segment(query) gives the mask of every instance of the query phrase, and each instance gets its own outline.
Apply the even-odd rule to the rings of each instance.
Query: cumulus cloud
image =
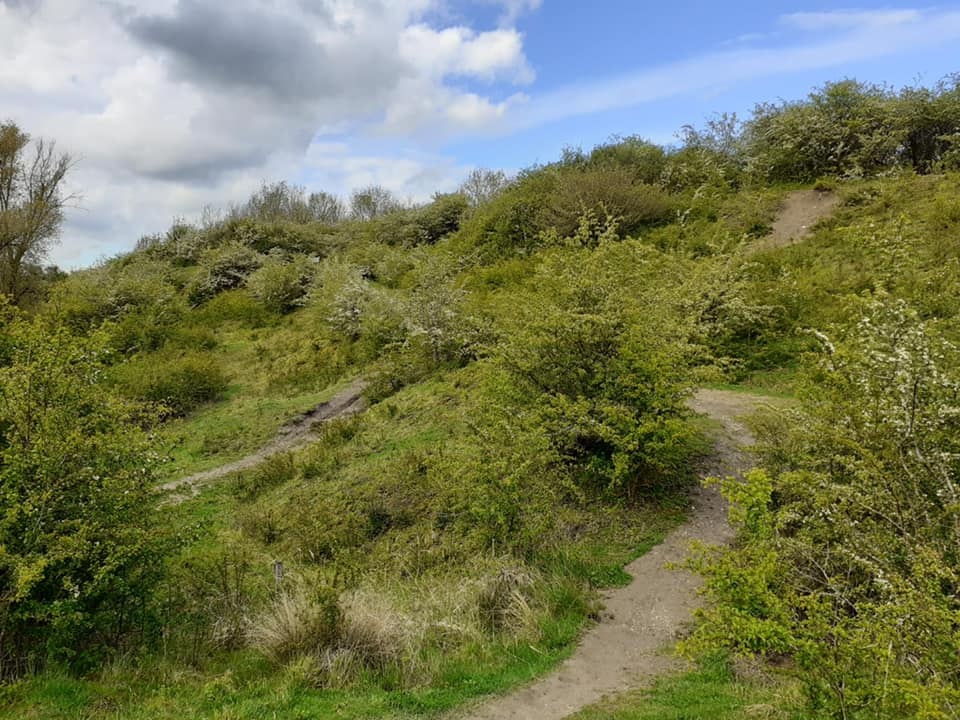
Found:
[[[404,64],[396,62],[395,48],[382,46],[376,41],[376,33],[364,34],[353,28],[339,28],[340,32],[350,35],[352,42],[324,43],[318,36],[335,25],[333,17],[324,6],[291,6],[286,14],[276,13],[276,7],[244,2],[213,3],[196,0],[180,0],[173,14],[144,15],[132,17],[127,24],[130,33],[147,47],[159,49],[170,60],[174,76],[181,81],[230,91],[257,92],[265,99],[286,102],[308,101],[341,96],[346,93],[370,95],[391,87],[404,72]]]
[[[406,28],[399,37],[399,55],[407,63],[425,76],[442,77],[453,75],[473,76],[490,82],[503,75],[515,83],[527,84],[533,81],[534,74],[524,55],[522,35],[514,29],[500,29],[478,34],[469,28],[460,26],[436,30],[424,24],[417,24]]]
[[[67,261],[91,255],[90,247],[128,247],[139,233],[165,225],[173,214],[188,214],[205,205],[239,200],[262,179],[312,173],[320,186],[345,193],[350,178],[371,176],[379,163],[393,190],[414,196],[420,191],[413,159],[361,154],[363,173],[339,174],[329,162],[309,168],[304,158],[317,138],[392,136],[400,150],[406,143],[431,145],[455,133],[470,132],[502,117],[518,96],[511,86],[530,83],[535,76],[524,53],[522,35],[507,25],[482,30],[464,23],[436,25],[446,0],[165,0],[0,0],[0,105],[8,116],[34,135],[52,137],[82,160],[72,180],[85,191],[84,211],[71,214],[57,258]],[[513,13],[524,4],[506,0],[503,13]],[[419,161],[450,165],[435,155],[421,155]],[[345,167],[362,167],[350,156],[337,158]],[[114,236],[127,228],[125,240]]]

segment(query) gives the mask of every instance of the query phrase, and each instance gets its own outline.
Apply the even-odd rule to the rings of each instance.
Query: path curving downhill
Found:
[[[234,462],[163,484],[159,488],[164,491],[174,492],[168,502],[175,505],[196,495],[204,485],[233,473],[250,468],[277,454],[299,448],[308,443],[313,435],[317,424],[359,413],[367,407],[362,394],[368,383],[362,380],[356,380],[333,396],[329,401],[322,403],[303,415],[294,422],[284,426],[271,442],[257,451]]]
[[[715,489],[700,489],[695,492],[689,518],[660,544],[624,568],[634,578],[628,586],[610,591],[604,597],[605,610],[599,623],[585,634],[575,651],[556,671],[508,695],[495,698],[458,715],[463,720],[560,720],[601,699],[604,695],[642,686],[675,668],[670,647],[691,623],[693,611],[701,605],[700,579],[686,570],[666,567],[686,559],[692,541],[723,545],[732,539],[732,531],[727,521],[727,504]],[[755,410],[766,399],[743,393],[703,389],[689,403],[690,408],[720,423],[713,435],[715,450],[700,469],[702,477],[741,474],[751,467],[745,448],[753,443],[752,435],[739,419]]]

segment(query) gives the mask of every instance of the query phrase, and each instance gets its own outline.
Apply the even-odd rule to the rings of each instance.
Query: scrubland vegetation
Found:
[[[823,87],[802,102],[760,106],[746,123],[727,116],[682,132],[678,147],[662,148],[630,136],[523,171],[515,178],[478,170],[461,190],[409,208],[378,187],[357,190],[349,202],[282,183],[265,186],[244,205],[139,241],[135,251],[62,278],[38,270],[39,253],[17,269],[33,288],[0,308],[0,717],[408,717],[439,713],[471,698],[506,689],[553,667],[598,612],[597,590],[626,581],[622,566],[682,521],[699,457],[711,450],[684,401],[704,382],[797,397],[794,409],[756,418],[759,468],[742,480],[722,481],[740,535],[731,549],[704,549],[692,562],[706,577],[710,604],[682,649],[700,669],[585,712],[584,717],[716,717],[954,718],[959,716],[960,408],[960,86],[953,82],[896,93],[847,81]],[[180,505],[161,502],[160,482],[237,459],[267,442],[282,425],[357,377],[367,379],[368,412],[319,426],[316,442],[214,484]],[[840,195],[840,208],[802,241],[776,248],[761,244],[787,191],[808,186]],[[31,202],[23,199],[0,226],[0,253]]]

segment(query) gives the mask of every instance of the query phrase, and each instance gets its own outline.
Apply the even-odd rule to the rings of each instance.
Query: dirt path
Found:
[[[610,591],[604,598],[605,608],[601,622],[587,632],[574,652],[555,672],[509,695],[496,698],[460,716],[466,720],[559,720],[599,700],[606,694],[640,686],[675,667],[669,648],[690,622],[693,611],[702,603],[697,591],[701,580],[687,571],[665,568],[666,564],[685,560],[692,540],[715,544],[727,543],[733,535],[727,522],[725,501],[715,490],[700,489],[695,493],[689,520],[670,534],[665,541],[624,568],[634,579],[628,586]],[[702,476],[740,474],[751,466],[743,447],[752,444],[752,436],[738,418],[756,408],[764,399],[746,394],[715,390],[702,390],[688,403],[692,409],[719,422],[723,428],[713,432],[716,451],[700,470]]]
[[[760,248],[773,248],[785,246],[809,236],[817,222],[828,216],[840,204],[840,199],[835,193],[813,190],[800,190],[788,194],[779,210],[771,233],[757,244]]]
[[[351,415],[362,411],[366,406],[362,393],[366,386],[365,381],[357,380],[343,389],[328,401],[319,405],[293,422],[283,427],[273,441],[256,452],[232,463],[166,483],[160,489],[167,491],[180,491],[172,495],[168,502],[176,504],[190,497],[195,496],[204,485],[232,473],[253,467],[270,457],[279,453],[295,449],[308,443],[315,430],[315,425],[330,420]]]

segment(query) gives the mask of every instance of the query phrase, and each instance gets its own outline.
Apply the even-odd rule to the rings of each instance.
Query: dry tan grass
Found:
[[[278,595],[267,609],[248,623],[247,636],[250,643],[276,662],[281,662],[304,653],[318,653],[330,646],[335,640],[337,629],[337,610],[334,605],[321,603],[301,591],[292,590]]]
[[[422,631],[419,619],[401,612],[387,596],[370,593],[353,593],[342,600],[343,613],[340,628],[339,649],[351,651],[365,667],[375,670],[383,670],[392,665],[410,664],[419,648]]]
[[[526,636],[535,626],[536,614],[532,601],[535,579],[531,572],[518,566],[507,565],[487,575],[481,583],[476,600],[480,623],[488,633],[505,633],[517,636]]]
[[[436,651],[449,654],[466,645],[488,641],[493,635],[529,639],[537,630],[536,576],[529,570],[501,560],[487,560],[472,568],[468,577],[433,577],[399,583],[395,579],[383,578],[339,596],[334,606],[320,603],[304,591],[290,591],[279,595],[265,611],[248,623],[247,636],[250,643],[276,662],[286,663],[291,680],[314,687],[350,687],[363,673],[392,674],[403,683],[419,682],[429,678]]]

